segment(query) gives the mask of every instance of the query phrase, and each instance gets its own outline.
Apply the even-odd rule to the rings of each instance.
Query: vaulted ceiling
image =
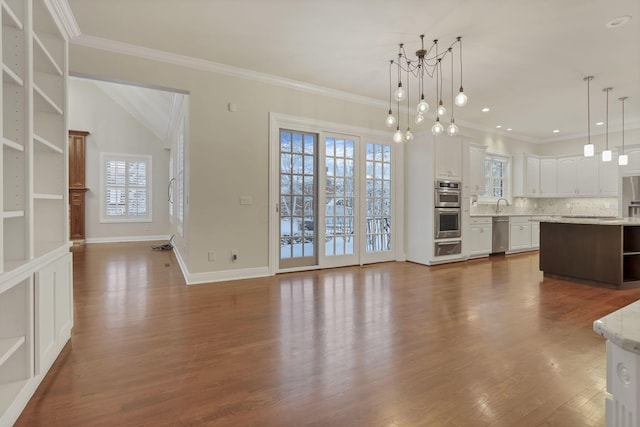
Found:
[[[444,47],[457,36],[463,36],[464,56],[464,88],[469,97],[467,106],[456,111],[456,121],[487,129],[511,128],[513,136],[535,142],[546,142],[584,135],[587,127],[586,86],[583,77],[593,74],[591,89],[592,133],[603,132],[594,123],[605,120],[605,87],[611,87],[609,120],[611,132],[621,128],[621,96],[626,96],[626,129],[640,128],[640,0],[450,0],[444,1],[422,0],[267,0],[68,0],[82,35],[105,39],[187,56],[343,91],[387,103],[389,92],[389,60],[396,56],[398,43],[404,43],[409,53],[419,48],[419,35],[424,33],[427,40],[438,38]],[[608,21],[621,16],[632,16],[627,24],[614,28],[607,27]],[[429,80],[425,94],[433,106],[435,95],[435,83]],[[444,69],[445,102],[450,102],[448,68]],[[492,110],[483,114],[482,107]],[[455,87],[459,86],[456,72]]]

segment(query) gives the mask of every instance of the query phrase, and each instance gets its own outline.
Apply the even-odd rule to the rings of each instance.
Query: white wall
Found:
[[[86,184],[89,190],[86,194],[86,235],[88,241],[113,241],[148,239],[157,236],[166,237],[169,233],[169,225],[167,197],[169,151],[163,148],[163,142],[88,80],[69,79],[69,129],[87,131],[91,133],[86,140]],[[129,154],[143,154],[152,156],[152,209],[153,221],[148,223],[100,223],[100,169],[99,158],[101,152]]]

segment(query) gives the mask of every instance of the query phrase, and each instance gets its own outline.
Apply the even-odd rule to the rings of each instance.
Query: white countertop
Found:
[[[640,354],[640,301],[636,301],[594,322],[593,327],[594,331],[624,350]]]

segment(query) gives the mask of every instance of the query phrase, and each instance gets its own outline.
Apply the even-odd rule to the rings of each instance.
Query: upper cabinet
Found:
[[[435,138],[434,169],[436,179],[440,179],[461,181],[462,177],[462,139],[444,136]]]
[[[475,145],[469,145],[469,190],[470,194],[483,194],[485,189],[485,163],[486,147]]]
[[[528,197],[540,197],[540,159],[537,157],[525,155],[525,174],[526,178],[525,183],[525,195]]]
[[[522,183],[520,192],[513,195],[523,195],[527,197],[615,197],[618,193],[618,179],[619,173],[617,163],[614,158],[611,162],[601,162],[599,156],[589,157],[578,156],[538,157],[525,154],[520,162],[514,162],[514,181],[517,185],[519,176]]]

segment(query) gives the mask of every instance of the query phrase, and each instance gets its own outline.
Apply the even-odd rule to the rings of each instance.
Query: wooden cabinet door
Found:
[[[85,178],[85,152],[86,138],[90,132],[71,130],[69,132],[69,201],[70,207],[69,211],[70,231],[70,239],[77,242],[85,240],[85,194],[87,190]]]
[[[446,137],[435,138],[435,172],[436,178],[442,179],[459,181],[461,180],[462,156],[462,141],[457,138]]]

